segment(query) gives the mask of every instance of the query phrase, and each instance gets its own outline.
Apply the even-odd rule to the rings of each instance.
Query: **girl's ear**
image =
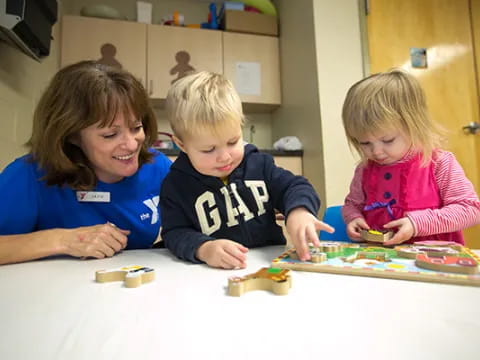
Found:
[[[183,143],[179,138],[174,135],[172,135],[172,139],[178,147],[182,151],[186,153],[185,148]]]

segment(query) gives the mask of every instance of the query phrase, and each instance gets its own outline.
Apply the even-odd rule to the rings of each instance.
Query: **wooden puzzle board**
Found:
[[[326,261],[319,262],[303,261],[292,258],[296,254],[294,249],[288,250],[272,261],[272,266],[282,268],[294,270],[374,277],[442,283],[462,285],[480,286],[480,273],[468,274],[430,270],[416,266],[416,258],[408,258],[400,256],[397,250],[376,245],[335,242],[330,241],[320,243],[330,245],[338,244],[336,252],[326,252]],[[452,247],[458,250],[458,256],[480,264],[480,258],[468,248],[457,245]],[[358,252],[376,254],[386,252],[389,261],[376,260],[374,256],[367,258],[353,260]],[[417,245],[403,245],[402,249],[420,247]]]

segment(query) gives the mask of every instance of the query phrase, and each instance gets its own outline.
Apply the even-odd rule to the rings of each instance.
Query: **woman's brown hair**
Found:
[[[82,150],[72,142],[81,130],[98,123],[100,127],[106,127],[111,125],[119,112],[132,122],[141,121],[145,134],[145,140],[139,153],[139,166],[149,162],[153,156],[148,150],[157,137],[157,123],[146,92],[140,81],[126,71],[91,61],[83,61],[65,67],[58,71],[41,97],[34,114],[32,135],[27,143],[32,157],[46,173],[44,177],[48,185],[69,186],[77,190],[89,190],[95,187],[97,179],[95,174]]]

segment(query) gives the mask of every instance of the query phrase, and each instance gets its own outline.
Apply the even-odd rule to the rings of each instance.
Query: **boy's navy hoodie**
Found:
[[[202,175],[193,168],[187,155],[182,152],[172,166],[162,185],[160,201],[162,221],[162,236],[166,247],[179,258],[197,263],[201,262],[195,256],[196,250],[206,241],[218,239],[227,239],[235,241],[249,248],[270,245],[286,244],[281,228],[276,224],[275,208],[288,218],[289,212],[298,207],[303,207],[316,216],[320,205],[320,201],[314,189],[307,180],[275,165],[271,155],[259,152],[255,146],[246,144],[243,162],[229,175],[227,184],[217,177]]]

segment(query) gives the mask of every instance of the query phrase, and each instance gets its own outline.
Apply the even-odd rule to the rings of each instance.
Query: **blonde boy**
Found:
[[[204,262],[210,266],[229,269],[245,267],[248,248],[271,245],[286,244],[281,228],[276,224],[275,208],[285,215],[287,229],[301,259],[309,259],[308,242],[318,244],[317,230],[334,231],[316,218],[320,202],[313,188],[306,179],[276,166],[270,155],[259,152],[255,146],[244,143],[242,136],[244,117],[240,100],[232,84],[221,75],[208,72],[200,72],[185,77],[175,83],[169,91],[166,102],[167,114],[174,136],[174,141],[182,151],[174,163],[162,186],[160,203],[163,225],[162,236],[166,246],[178,257],[195,263]]]

